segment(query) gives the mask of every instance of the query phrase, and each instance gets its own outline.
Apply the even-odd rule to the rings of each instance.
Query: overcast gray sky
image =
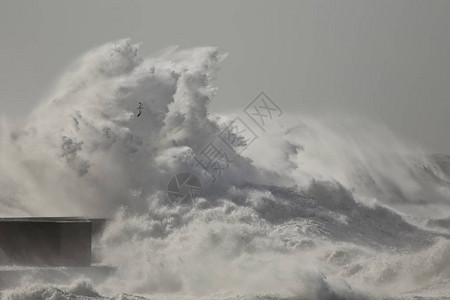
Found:
[[[115,39],[130,37],[137,42],[142,40],[141,54],[146,56],[170,45],[179,45],[183,48],[197,46],[218,46],[222,51],[231,54],[223,64],[217,83],[219,94],[212,106],[214,112],[241,109],[263,89],[286,111],[317,114],[336,111],[349,112],[382,121],[398,135],[418,143],[430,151],[450,153],[450,1],[209,1],[42,1],[0,0],[0,112],[18,120],[23,119],[39,100],[45,98],[57,78],[74,59],[93,47]]]

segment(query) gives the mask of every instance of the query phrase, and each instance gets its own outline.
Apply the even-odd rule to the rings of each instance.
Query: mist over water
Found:
[[[76,61],[59,81],[48,99],[37,107],[22,127],[12,127],[4,116],[0,128],[0,215],[5,216],[81,216],[114,218],[94,247],[101,264],[117,267],[116,272],[103,281],[93,282],[80,278],[65,281],[31,271],[14,287],[1,293],[5,299],[78,299],[110,297],[117,299],[138,299],[137,295],[159,299],[412,299],[419,296],[443,298],[450,295],[450,158],[445,155],[427,155],[417,147],[403,143],[384,126],[349,116],[316,116],[285,114],[270,125],[230,166],[215,182],[195,165],[194,157],[233,119],[229,116],[208,114],[208,105],[217,91],[213,84],[220,63],[226,55],[211,47],[183,50],[169,48],[152,58],[140,58],[138,48],[128,40],[119,40],[94,49]],[[205,194],[192,206],[173,206],[166,197],[166,185],[170,178],[181,172],[191,172],[200,178]],[[136,117],[139,100],[144,108],[141,117]]]

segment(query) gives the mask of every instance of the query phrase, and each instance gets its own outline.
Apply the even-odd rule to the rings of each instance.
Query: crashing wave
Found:
[[[61,79],[51,97],[36,108],[22,128],[11,128],[5,118],[0,127],[0,211],[5,216],[79,215],[114,218],[95,245],[102,263],[116,267],[116,273],[94,287],[76,283],[77,288],[55,285],[53,277],[30,288],[36,277],[24,277],[21,285],[2,293],[11,299],[105,299],[107,294],[116,299],[138,299],[139,295],[152,298],[188,297],[210,299],[411,299],[449,296],[450,273],[446,267],[450,260],[449,232],[435,228],[446,226],[449,215],[450,193],[449,158],[442,155],[429,157],[416,148],[401,142],[384,127],[349,117],[319,118],[288,114],[276,122],[245,151],[235,157],[230,166],[217,181],[213,181],[195,163],[195,156],[230,123],[230,116],[209,115],[207,107],[217,91],[212,82],[225,55],[211,47],[182,50],[171,48],[154,58],[140,58],[137,46],[126,39],[98,47],[79,59]],[[192,206],[172,206],[165,196],[166,184],[172,176],[181,172],[190,172],[201,178],[205,195]],[[136,108],[139,101],[146,110],[136,119]]]

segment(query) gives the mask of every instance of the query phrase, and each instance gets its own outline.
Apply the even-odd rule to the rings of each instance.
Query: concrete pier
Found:
[[[70,217],[62,218],[0,218],[0,265],[7,265],[36,266],[68,266],[85,267],[91,265],[92,252],[91,247],[93,235],[98,234],[102,229],[106,221],[105,219],[91,219]]]

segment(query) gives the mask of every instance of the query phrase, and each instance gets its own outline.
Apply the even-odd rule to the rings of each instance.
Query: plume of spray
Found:
[[[138,46],[130,44],[129,40],[123,40],[97,48],[83,56],[60,81],[50,100],[42,103],[32,114],[23,129],[10,132],[6,126],[2,126],[2,155],[0,184],[5,187],[2,197],[3,215],[72,215],[109,216],[121,205],[129,206],[137,211],[143,207],[133,196],[137,193],[147,194],[163,189],[168,179],[178,170],[190,168],[189,158],[218,130],[219,125],[207,118],[207,104],[217,90],[209,84],[222,57],[216,48],[201,48],[184,51],[169,49],[160,58],[143,60],[137,56]],[[137,102],[142,102],[144,109],[143,116],[136,118]]]

